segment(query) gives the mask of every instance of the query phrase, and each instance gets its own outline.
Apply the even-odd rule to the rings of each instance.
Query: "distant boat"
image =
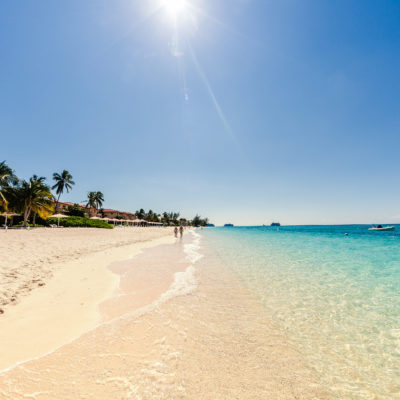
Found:
[[[272,222],[271,225],[272,226],[278,227],[282,225],[278,222]]]
[[[375,226],[368,229],[368,230],[373,231],[393,231],[395,230],[395,226],[387,226],[383,227],[382,225],[378,225],[378,226],[375,227]]]
[[[225,224],[224,227],[233,227],[234,225],[235,224],[227,223],[229,224]]]
[[[215,227],[215,225],[210,223],[205,225],[207,226],[205,227]]]

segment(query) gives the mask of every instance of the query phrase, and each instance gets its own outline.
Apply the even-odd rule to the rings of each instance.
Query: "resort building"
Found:
[[[69,202],[59,202],[55,204],[55,213],[61,212],[67,212],[69,206],[74,206],[75,203]],[[86,207],[78,204],[78,206],[82,209],[86,209]]]
[[[77,204],[80,208],[88,213],[91,217],[96,216],[102,218],[118,219],[133,220],[138,219],[134,213],[122,211],[111,209],[90,210],[84,205]],[[73,206],[77,203],[67,202],[59,202],[55,207],[55,213],[60,213],[67,212],[69,206]]]
[[[134,220],[138,217],[133,213],[127,212],[111,209],[100,209],[97,215],[103,218],[117,219]]]

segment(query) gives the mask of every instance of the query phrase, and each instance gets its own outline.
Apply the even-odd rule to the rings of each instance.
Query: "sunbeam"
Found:
[[[199,63],[195,53],[188,39],[186,42],[192,58],[194,64],[198,72],[201,79],[206,87],[208,92],[215,107],[217,113],[226,131],[234,142],[237,145],[237,141],[235,135],[229,123],[222,110],[214,93],[206,75],[205,74]]]

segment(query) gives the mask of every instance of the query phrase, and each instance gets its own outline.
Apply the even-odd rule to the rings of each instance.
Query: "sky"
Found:
[[[400,222],[400,2],[396,0],[112,0],[35,0],[1,0],[0,5],[0,160],[5,160],[25,180],[34,174],[48,177],[50,184],[53,172],[70,171],[76,183],[72,191],[62,196],[61,201],[84,202],[88,191],[103,191],[105,198],[104,207],[132,211],[143,208],[155,211],[180,211],[183,216],[203,215],[216,224],[259,225],[279,221],[283,224],[377,223]]]

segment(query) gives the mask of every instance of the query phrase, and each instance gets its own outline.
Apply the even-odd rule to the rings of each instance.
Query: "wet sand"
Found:
[[[113,263],[109,269],[122,279],[119,292],[101,304],[100,309],[104,323],[54,352],[0,374],[0,399],[74,400],[79,399],[288,399],[329,399],[294,348],[290,346],[258,302],[218,260],[218,256],[199,246],[198,237],[187,234],[183,242],[179,240],[171,245],[149,249],[129,261]]]

